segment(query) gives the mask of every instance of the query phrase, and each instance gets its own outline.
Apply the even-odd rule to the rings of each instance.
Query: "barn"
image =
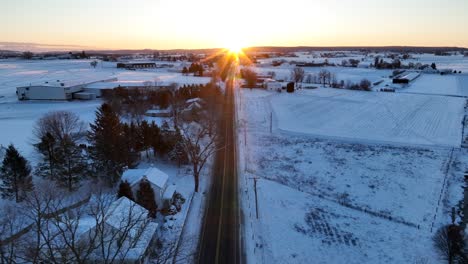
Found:
[[[394,78],[393,79],[393,83],[396,84],[407,84],[413,81],[421,75],[419,72],[411,72],[409,73],[403,74],[398,76]]]

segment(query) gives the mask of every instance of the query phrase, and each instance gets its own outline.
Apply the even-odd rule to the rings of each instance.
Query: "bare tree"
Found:
[[[23,249],[27,252],[24,257],[29,261],[36,263],[44,260],[48,260],[54,263],[57,263],[56,255],[54,251],[55,247],[54,243],[56,234],[51,230],[50,217],[53,213],[53,209],[58,207],[56,203],[60,200],[55,199],[54,194],[56,194],[51,186],[43,183],[33,191],[29,193],[25,200],[24,205],[25,218],[32,223],[30,232],[21,238],[27,246]]]
[[[38,143],[35,144],[36,148],[43,156],[44,161],[38,167],[38,173],[57,182],[60,185],[65,187],[70,191],[75,189],[86,168],[86,164],[82,149],[79,145],[86,135],[85,123],[74,113],[65,111],[49,112],[37,122],[34,130],[34,134]]]
[[[192,252],[194,243],[196,245],[196,241],[193,237],[190,237],[179,240],[179,243],[173,240],[167,241],[159,239],[156,244],[157,249],[150,258],[151,258],[152,263],[160,264],[179,263],[192,263],[193,257],[195,257],[196,253]]]
[[[119,202],[127,202],[122,210],[117,210],[114,204],[115,196],[99,193],[88,204],[81,202],[68,204],[62,195],[53,194],[52,188],[43,186],[30,194],[25,201],[25,205],[23,218],[31,223],[27,233],[6,244],[1,244],[0,256],[4,259],[22,259],[31,263],[39,263],[43,261],[50,263],[88,263],[97,261],[101,263],[124,263],[130,250],[135,247],[140,238],[145,235],[146,228],[149,224],[146,210],[125,198]],[[0,222],[2,231],[10,227],[7,222]]]
[[[94,68],[96,68],[96,67],[98,63],[98,61],[94,60],[90,62],[90,66]]]
[[[318,73],[319,79],[319,83],[320,83],[324,85],[329,84],[331,80],[331,75],[330,71],[323,69]]]
[[[443,226],[437,231],[433,238],[433,242],[435,247],[441,256],[450,264],[454,263],[457,257],[460,257],[464,246],[462,234],[462,230],[458,225],[451,225]]]
[[[0,217],[0,263],[16,263],[20,260],[22,260],[21,253],[21,246],[20,241],[14,238],[18,232],[25,226],[24,218],[19,216],[17,206],[3,205],[2,209],[2,214]]]
[[[84,138],[86,131],[86,127],[84,122],[80,120],[79,116],[71,112],[65,111],[56,111],[54,112],[50,112],[44,115],[36,124],[33,132],[37,140],[39,140],[48,133],[51,133],[53,137],[59,140],[64,140],[65,138],[69,138],[74,141],[80,140]]]
[[[181,128],[182,136],[182,143],[184,148],[188,155],[191,164],[193,168],[193,173],[195,184],[195,192],[198,192],[199,186],[199,180],[200,174],[204,166],[210,157],[217,151],[218,134],[213,132],[215,124],[213,120],[207,119],[199,123],[195,123],[195,122],[183,124]]]
[[[291,70],[291,78],[295,83],[297,88],[297,84],[302,82],[305,76],[305,72],[303,68],[299,67],[296,67]]]

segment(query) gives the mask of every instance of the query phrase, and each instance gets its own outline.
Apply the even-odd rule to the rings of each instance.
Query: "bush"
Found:
[[[362,90],[367,91],[371,91],[371,83],[370,81],[366,79],[362,79],[359,85],[359,88]]]

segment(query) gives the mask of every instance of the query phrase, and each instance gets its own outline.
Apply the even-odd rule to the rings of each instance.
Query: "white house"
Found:
[[[157,168],[152,167],[147,169],[129,169],[124,172],[122,176],[122,181],[128,181],[130,185],[135,197],[139,187],[139,185],[142,180],[147,180],[150,184],[154,191],[155,199],[157,205],[160,209],[165,203],[164,194],[168,186],[168,175]]]

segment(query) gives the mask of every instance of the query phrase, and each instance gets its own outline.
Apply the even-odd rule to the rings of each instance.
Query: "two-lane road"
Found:
[[[216,154],[216,158],[214,167],[213,180],[205,213],[203,225],[199,243],[199,248],[198,263],[243,263],[240,242],[240,211],[238,199],[238,186],[236,152],[236,143],[234,135],[234,113],[235,109],[234,100],[234,79],[227,80],[225,100],[223,108],[223,118],[221,118],[219,128],[221,140],[224,144]]]

